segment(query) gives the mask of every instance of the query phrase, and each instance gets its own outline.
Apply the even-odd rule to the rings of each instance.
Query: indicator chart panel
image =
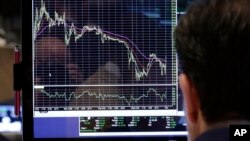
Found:
[[[70,92],[72,91],[66,92],[68,88],[55,88],[55,91],[44,89],[36,90],[37,94],[39,93],[39,96],[36,97],[36,99],[40,99],[43,101],[35,103],[38,111],[40,109],[37,107],[42,107],[42,109],[59,110],[131,110],[136,109],[134,110],[141,109],[145,110],[148,109],[172,109],[172,110],[176,109],[176,97],[174,92],[176,92],[176,88],[174,86],[170,87],[162,86],[147,86],[141,87],[137,86],[127,87],[121,86],[115,88],[123,90],[114,90],[110,88],[112,86],[103,86],[103,88],[94,89],[91,87],[81,87],[82,90],[78,93],[79,92]]]

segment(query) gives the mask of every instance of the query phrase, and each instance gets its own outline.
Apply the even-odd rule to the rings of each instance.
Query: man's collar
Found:
[[[223,128],[219,128],[211,129],[203,133],[199,136],[197,137],[195,141],[229,141],[229,128],[225,127]]]
[[[232,120],[228,121],[220,122],[214,125],[210,126],[210,128],[207,128],[209,129],[197,137],[195,141],[229,141],[229,129],[230,125],[250,124],[250,121],[246,120]]]

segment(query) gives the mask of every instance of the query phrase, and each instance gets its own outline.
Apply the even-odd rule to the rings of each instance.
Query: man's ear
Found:
[[[183,73],[179,75],[179,79],[180,87],[182,91],[184,99],[185,108],[186,112],[185,110],[186,117],[189,123],[189,124],[193,124],[197,123],[198,118],[199,114],[200,105],[199,100],[197,93],[196,87],[194,85],[187,75],[184,73]]]

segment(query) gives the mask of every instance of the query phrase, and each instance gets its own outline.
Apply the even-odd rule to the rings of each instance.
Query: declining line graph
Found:
[[[50,15],[46,10],[45,2],[41,1],[41,7],[39,11],[37,7],[36,10],[34,26],[34,40],[42,33],[44,29],[49,28],[56,26],[64,25],[65,39],[65,45],[69,45],[71,39],[71,35],[75,37],[75,42],[79,39],[83,37],[83,35],[87,32],[95,32],[95,34],[101,36],[102,43],[103,43],[107,40],[115,41],[124,44],[128,51],[128,54],[127,54],[130,66],[132,63],[135,68],[135,79],[139,81],[142,77],[147,77],[150,71],[152,66],[154,63],[158,63],[160,69],[161,75],[165,75],[166,73],[167,66],[166,65],[166,61],[160,58],[158,58],[156,54],[152,53],[147,57],[145,56],[131,40],[126,37],[106,31],[102,30],[100,27],[92,26],[84,26],[82,29],[78,28],[72,22],[69,26],[66,22],[65,15],[64,13],[61,17],[56,11],[55,14],[55,19],[53,20],[50,16]],[[149,61],[148,62],[145,68],[143,65],[141,65],[137,58],[134,54],[134,51],[132,47],[130,47],[129,43],[131,43],[136,50],[145,58]],[[48,22],[48,25],[43,28],[42,29],[41,24],[44,19]],[[138,67],[141,66],[142,68]]]
[[[118,21],[107,19],[102,19],[102,14],[96,15],[97,22],[89,24],[88,23],[80,24],[73,20],[75,22],[69,22],[68,17],[68,13],[64,11],[57,12],[57,4],[52,0],[35,0],[33,7],[33,45],[35,57],[34,66],[34,101],[35,109],[44,108],[67,108],[71,107],[90,108],[94,109],[115,107],[128,108],[133,109],[133,107],[160,107],[163,109],[175,109],[177,104],[176,97],[178,88],[177,79],[176,55],[173,46],[173,27],[175,23],[174,15],[176,11],[174,7],[167,9],[173,13],[169,15],[172,19],[170,26],[162,27],[153,23],[144,23],[144,19],[132,17],[126,22],[131,22],[131,26],[117,25]],[[68,67],[67,61],[57,61],[60,59],[70,59],[60,54],[54,52],[64,52],[63,48],[56,50],[58,45],[55,42],[59,35],[62,42],[66,48],[77,61],[79,69],[84,77],[74,74],[77,80],[80,78],[80,83],[71,78],[72,73],[67,70],[74,71],[78,69]],[[80,14],[87,16],[92,15],[89,13],[80,13],[77,8],[73,14]],[[170,1],[165,3],[166,7],[171,6],[177,3]],[[47,59],[44,64],[40,64],[43,58]],[[107,28],[105,24],[114,26],[114,28]],[[135,24],[134,21],[140,21],[142,24]],[[80,46],[72,46],[73,43]],[[101,24],[102,20],[107,23]],[[58,7],[63,7],[63,5],[58,5]],[[111,12],[106,14],[110,16]],[[97,11],[102,12],[98,8]],[[62,62],[66,64],[59,64]]]

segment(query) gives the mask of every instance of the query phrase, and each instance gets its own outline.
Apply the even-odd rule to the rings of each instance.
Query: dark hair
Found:
[[[177,26],[175,33],[176,47],[178,54],[180,64],[184,73],[186,73],[198,91],[198,96],[200,100],[201,109],[206,122],[212,124],[223,120],[250,119],[250,113],[249,109],[250,105],[250,99],[248,98],[250,85],[250,79],[250,0],[198,0],[191,5],[187,11],[186,15],[181,18]]]

